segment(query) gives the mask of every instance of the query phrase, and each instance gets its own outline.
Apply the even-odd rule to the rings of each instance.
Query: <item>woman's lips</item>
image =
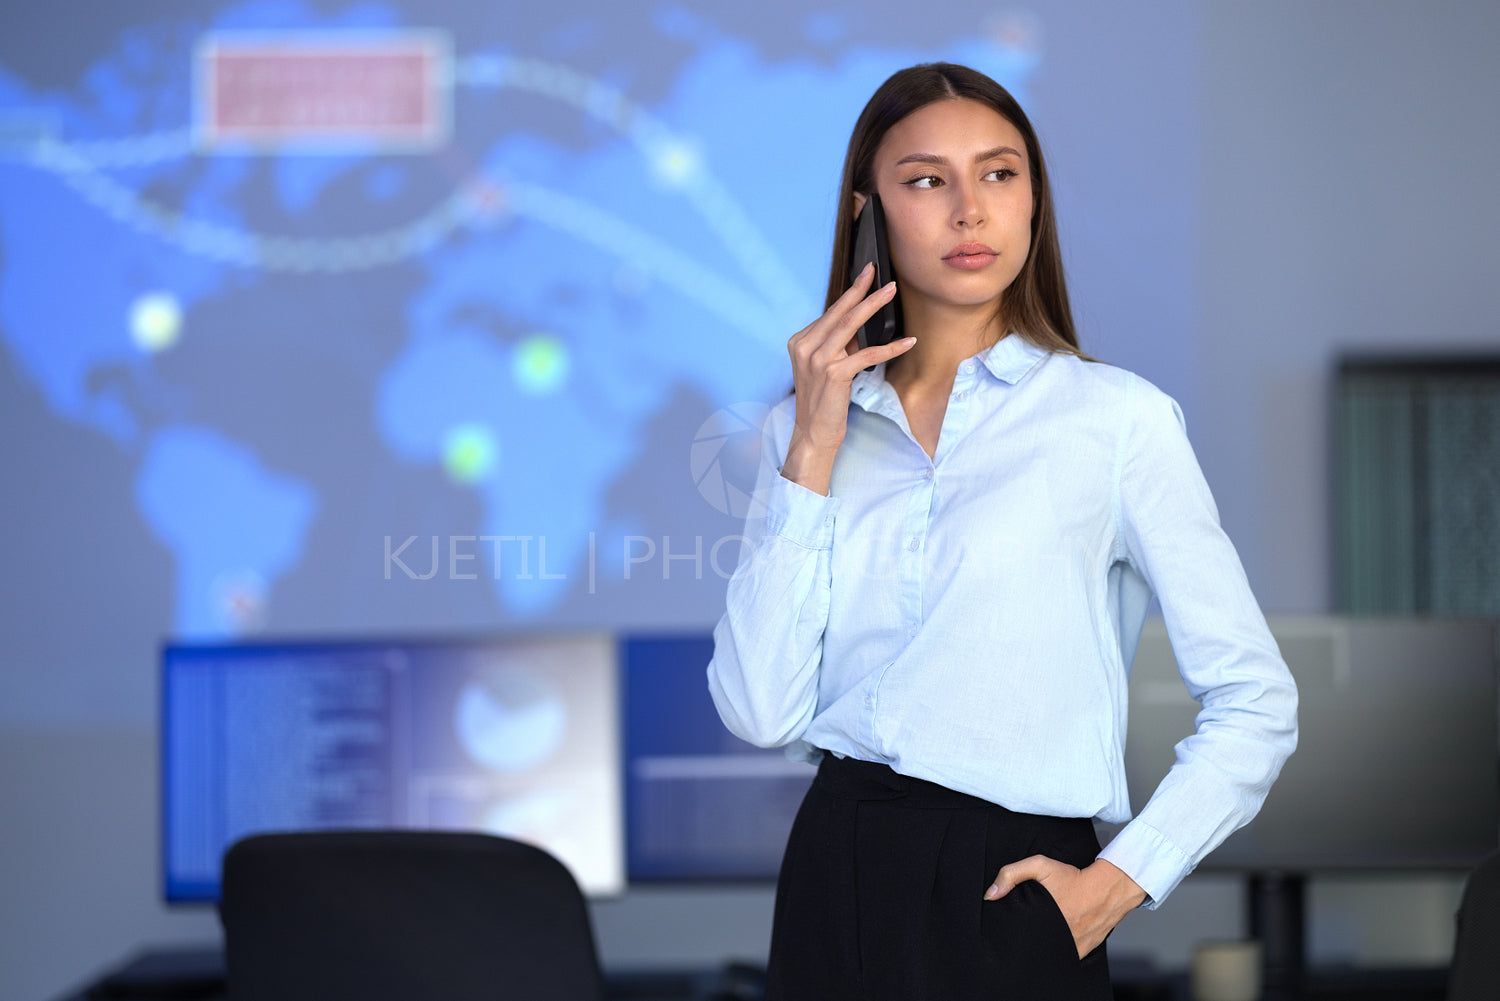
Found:
[[[964,270],[973,270],[982,269],[997,260],[997,255],[993,253],[976,253],[955,255],[944,258],[944,263],[952,267]]]
[[[998,255],[988,246],[974,241],[955,246],[944,259],[945,264],[964,270],[976,270],[987,266],[995,260]]]

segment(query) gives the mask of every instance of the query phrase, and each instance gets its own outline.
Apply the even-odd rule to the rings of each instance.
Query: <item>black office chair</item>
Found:
[[[1457,918],[1457,931],[1453,960],[1449,973],[1448,1001],[1494,1001],[1500,997],[1500,850],[1487,856],[1469,876],[1463,893]]]
[[[219,912],[225,935],[228,988],[232,1001],[602,1001],[603,985],[588,914],[576,880],[557,858],[532,845],[483,834],[398,830],[262,834],[236,842],[225,855]]]

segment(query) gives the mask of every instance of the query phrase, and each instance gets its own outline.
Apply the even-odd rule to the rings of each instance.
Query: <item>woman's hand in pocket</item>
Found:
[[[1080,959],[1097,948],[1125,915],[1145,900],[1145,893],[1127,874],[1101,858],[1083,870],[1039,854],[1003,867],[985,894],[985,900],[997,900],[1005,896],[1020,882],[1033,879],[1042,884],[1057,904],[1071,931]]]

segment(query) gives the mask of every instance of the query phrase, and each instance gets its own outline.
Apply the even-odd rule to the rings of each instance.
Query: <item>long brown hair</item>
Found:
[[[1001,298],[1002,319],[1007,330],[1014,330],[1044,349],[1087,357],[1080,349],[1068,297],[1050,189],[1040,145],[1027,116],[1010,93],[986,75],[963,65],[940,62],[913,66],[893,74],[875,91],[857,120],[849,142],[842,175],[825,309],[850,287],[849,274],[853,250],[854,192],[874,193],[873,162],[877,148],[890,128],[913,112],[935,101],[959,98],[975,100],[990,107],[1014,125],[1025,139],[1034,201],[1031,224],[1031,247],[1022,269]]]

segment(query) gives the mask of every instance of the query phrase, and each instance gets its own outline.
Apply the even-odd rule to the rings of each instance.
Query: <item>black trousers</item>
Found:
[[[826,754],[792,827],[779,876],[769,959],[767,1001],[989,1001],[1109,1001],[1112,995],[1106,949],[1102,944],[1080,961],[1068,924],[1049,892],[1038,881],[1024,881],[998,902],[982,899],[1002,865],[1039,853],[1082,868],[1094,861],[1100,847],[1090,820],[1022,814],[936,784],[895,773],[888,766]]]

